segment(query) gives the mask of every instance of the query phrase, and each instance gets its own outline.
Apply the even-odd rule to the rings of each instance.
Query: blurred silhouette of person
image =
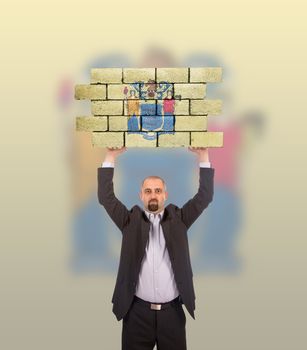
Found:
[[[258,111],[248,111],[234,118],[228,111],[224,116],[208,117],[208,127],[210,131],[224,131],[224,148],[210,149],[210,157],[215,170],[215,199],[206,211],[206,215],[202,215],[189,231],[189,241],[194,264],[194,273],[200,273],[210,271],[217,273],[224,272],[228,273],[238,271],[241,265],[241,261],[236,250],[244,216],[244,198],[240,187],[242,182],[242,163],[249,160],[252,147],[260,138],[263,127],[263,116]],[[75,132],[74,127],[75,112],[67,109],[73,105],[73,93],[74,81],[65,80],[59,94],[59,103],[66,116],[71,113],[70,127],[65,126],[65,137],[63,138],[67,145],[72,182],[73,205],[72,218],[72,267],[75,271],[112,273],[116,270],[120,237],[113,234],[115,230],[111,221],[99,205],[96,198],[96,174],[92,170],[105,153],[105,149],[93,148],[91,144],[91,135],[87,133]],[[126,176],[122,177],[123,170],[117,173],[118,192],[132,205],[135,201],[133,189],[137,190],[137,183],[145,174],[144,169],[151,171],[158,170],[168,181],[170,190],[174,189],[173,198],[179,204],[183,198],[188,198],[192,192],[194,180],[188,168],[194,164],[183,148],[171,149],[132,149],[123,158],[119,167],[125,169]],[[223,76],[225,68],[217,56],[204,53],[193,53],[180,63],[174,57],[169,50],[151,46],[144,54],[140,62],[132,66],[147,67],[205,66],[223,66]],[[91,67],[128,67],[132,64],[126,56],[119,54],[112,54],[96,58],[85,67],[84,78],[88,79],[88,73]],[[208,98],[222,98],[223,103],[229,103],[231,89],[227,85],[227,79],[221,84],[208,84]],[[174,177],[171,169],[180,169]],[[78,114],[84,106],[84,101],[78,108]],[[133,179],[127,187],[127,178]],[[174,190],[181,185],[181,192]],[[188,167],[182,167],[182,162],[186,163]],[[84,113],[88,113],[85,108]]]
[[[208,128],[211,131],[222,131],[224,135],[223,148],[216,149],[212,148],[210,153],[212,165],[215,169],[215,200],[208,209],[206,217],[202,218],[203,229],[197,231],[195,239],[198,243],[194,251],[195,266],[197,271],[224,272],[238,272],[242,266],[241,259],[236,249],[238,241],[240,230],[243,224],[244,210],[241,186],[242,162],[253,142],[258,139],[262,132],[263,122],[262,114],[259,112],[251,111],[236,119],[228,117],[224,119],[209,121]]]

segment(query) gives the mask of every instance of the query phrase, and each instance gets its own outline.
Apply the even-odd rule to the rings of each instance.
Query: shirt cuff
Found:
[[[205,168],[211,168],[211,163],[209,162],[200,162],[199,165],[200,167]]]
[[[102,165],[102,167],[110,167],[114,168],[114,163],[110,162],[103,162]]]

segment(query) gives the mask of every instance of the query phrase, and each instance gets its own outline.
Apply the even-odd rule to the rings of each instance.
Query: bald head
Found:
[[[167,189],[165,181],[163,180],[164,179],[158,176],[152,175],[153,176],[149,176],[145,178],[144,178],[141,184],[141,191],[144,186],[144,183],[148,180],[160,180],[164,188],[164,191],[168,190]]]

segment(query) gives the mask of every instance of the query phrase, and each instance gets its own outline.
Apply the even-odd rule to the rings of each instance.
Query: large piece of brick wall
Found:
[[[86,99],[91,100],[91,108],[92,116],[77,116],[75,129],[92,133],[92,145],[98,147],[119,147],[123,146],[132,147],[223,147],[223,132],[207,132],[207,120],[210,115],[215,116],[221,113],[222,101],[218,100],[206,99],[206,88],[208,83],[217,83],[222,81],[222,69],[218,67],[206,67],[192,68],[187,67],[183,68],[95,68],[91,70],[91,82],[87,85],[75,85],[75,99],[80,100]]]

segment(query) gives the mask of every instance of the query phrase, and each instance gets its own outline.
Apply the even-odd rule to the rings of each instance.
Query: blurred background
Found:
[[[307,344],[306,333],[306,261],[307,226],[305,218],[307,189],[305,96],[306,68],[306,29],[303,1],[282,2],[261,0],[253,3],[220,1],[208,3],[192,0],[187,3],[125,1],[75,3],[30,1],[26,3],[18,2],[3,3],[1,13],[1,139],[0,299],[0,348],[8,350],[31,349],[120,349],[121,325],[113,315],[111,301],[118,264],[121,235],[97,201],[97,169],[102,163],[105,151],[92,147],[90,134],[74,131],[75,116],[90,115],[90,102],[74,100],[74,84],[90,83],[90,69],[96,67],[223,66],[223,83],[209,84],[207,98],[222,98],[223,115],[209,117],[209,130],[224,131],[224,149],[210,149],[210,159],[215,170],[215,200],[188,232],[196,295],[196,321],[187,315],[187,337],[189,349],[279,349],[305,349]],[[169,201],[181,206],[196,192],[198,184],[198,168],[195,156],[183,148],[148,150],[132,148],[118,158],[114,178],[116,194],[129,207],[139,203],[138,194],[140,182],[148,174],[164,176],[168,187]]]

